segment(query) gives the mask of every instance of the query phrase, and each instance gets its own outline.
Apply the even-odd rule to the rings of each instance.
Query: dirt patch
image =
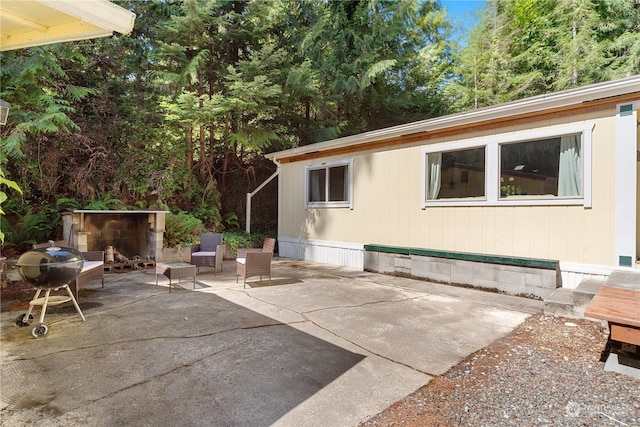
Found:
[[[25,310],[29,308],[29,303],[35,294],[36,290],[34,287],[27,282],[21,280],[17,281],[5,281],[0,289],[0,312]]]

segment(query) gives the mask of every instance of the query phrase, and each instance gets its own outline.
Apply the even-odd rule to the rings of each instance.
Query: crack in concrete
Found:
[[[159,296],[164,295],[164,293],[157,293],[127,301],[117,306],[113,306],[103,310],[98,310],[94,312],[90,312],[84,316],[85,318],[89,317],[93,317],[97,315],[101,315],[107,313],[124,308],[129,306],[134,305]],[[114,292],[110,292],[109,290],[105,290],[106,293],[117,294]]]
[[[14,359],[10,361],[2,361],[0,365],[10,366],[8,365],[15,362],[32,362],[44,358],[48,358],[52,355],[62,355],[80,350],[93,349],[98,349],[106,347],[110,347],[117,344],[122,344],[153,341],[161,339],[166,340],[173,339],[173,340],[196,339],[213,336],[224,333],[242,330],[247,330],[274,327],[275,326],[289,326],[281,322],[276,322],[250,326],[242,326],[208,333],[176,336],[160,336],[141,339],[116,341],[92,346],[86,346],[52,352],[31,357],[22,357]],[[120,393],[148,383],[154,380],[202,362],[208,358],[213,357],[237,347],[237,344],[206,355],[202,357],[177,366],[171,369],[114,391],[95,399],[86,402],[92,403],[114,396]],[[86,405],[85,401],[83,404],[74,408],[70,408],[71,411]],[[8,402],[5,406],[9,406]]]
[[[371,305],[409,301],[419,299],[425,296],[417,296],[415,297],[408,297],[400,299],[388,300],[383,300],[367,302],[358,304],[346,305],[339,305],[328,307],[320,308],[299,313],[301,315],[313,313],[318,312],[331,310],[343,308],[354,308],[363,307]]]
[[[294,312],[306,320],[303,322],[299,321],[295,322],[283,323],[283,325],[290,325],[308,322],[325,331],[337,338],[349,343],[363,351],[388,361],[408,368],[416,372],[433,377],[439,376],[437,374],[433,374],[422,370],[403,362],[395,360],[389,357],[374,351],[362,345],[340,335],[328,328],[316,322],[308,317],[306,314],[329,310],[343,308],[353,308],[384,303],[394,303],[408,301],[425,297],[423,295],[395,300],[384,300],[364,303],[356,305],[345,305],[332,307],[328,307],[304,312],[298,312],[287,307],[284,307],[259,298],[244,291],[247,296],[263,303],[285,310]]]
[[[191,339],[213,336],[223,333],[231,332],[241,330],[247,330],[272,327],[277,326],[289,326],[281,322],[258,325],[232,328],[205,334],[194,334],[187,336],[167,336],[151,337],[143,339],[129,340],[105,343],[94,346],[87,346],[53,352],[28,358],[19,358],[11,360],[11,362],[27,362],[49,357],[54,354],[59,355],[80,350],[101,348],[113,346],[115,344],[124,344],[145,341],[152,341],[160,339],[172,339],[176,340]],[[149,383],[154,380],[158,379],[176,372],[182,369],[192,367],[201,362],[207,359],[218,355],[237,347],[237,344],[212,353],[207,354],[199,358],[174,367],[166,371],[116,390],[94,399],[89,400],[74,408],[70,408],[68,412],[84,407],[88,403],[94,403],[114,396],[118,394]],[[13,398],[3,406],[7,407],[13,402]],[[2,365],[9,365],[3,362]]]
[[[416,372],[430,376],[435,377],[436,375],[427,372],[419,369],[406,363],[399,361],[393,359],[380,353],[374,351],[347,338],[343,337],[339,335],[333,331],[304,316],[310,322],[314,325],[338,338],[347,342],[369,353],[388,361],[408,368]]]
[[[199,363],[201,363],[208,358],[216,356],[232,349],[237,346],[231,346],[212,353],[207,354],[202,357],[181,365],[175,367],[166,371],[145,379],[116,390],[95,399],[89,400],[88,402],[94,403],[114,396],[118,394],[149,383],[155,380],[179,371],[185,368],[192,367]]]
[[[541,308],[520,306],[517,310],[507,302],[500,301],[500,297],[509,298],[524,298],[515,295],[511,295],[507,293],[493,292],[488,289],[476,286],[462,285],[454,283],[448,283],[432,281],[416,277],[408,277],[394,276],[390,274],[383,274],[381,275],[402,280],[410,280],[425,284],[432,284],[438,286],[438,291],[432,292],[401,284],[372,282],[366,277],[353,277],[336,274],[335,276],[340,278],[356,280],[370,284],[414,292],[419,292],[425,295],[438,296],[443,296],[482,305],[488,307],[495,307],[507,310],[513,312],[525,312],[531,314],[536,314],[541,312]],[[465,291],[474,292],[480,292],[491,295],[499,298],[494,298],[491,302],[479,300],[473,296],[465,295]],[[445,288],[451,288],[460,292],[448,292],[442,293]]]
[[[99,349],[116,345],[144,342],[149,342],[159,340],[175,340],[192,339],[216,336],[217,335],[236,331],[256,329],[278,326],[287,326],[290,324],[301,323],[303,322],[291,322],[287,324],[279,322],[248,326],[240,326],[217,331],[198,334],[184,335],[167,335],[142,338],[131,340],[123,340],[104,342],[96,345],[82,346],[45,353],[29,357],[19,357],[10,361],[32,361],[47,358],[53,355],[62,355],[80,350]]]

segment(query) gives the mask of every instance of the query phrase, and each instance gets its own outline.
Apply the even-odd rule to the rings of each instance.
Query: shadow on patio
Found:
[[[166,287],[154,285],[154,275],[147,271],[107,276],[105,287],[81,291],[80,304],[87,319],[84,323],[66,305],[47,312],[47,322],[51,327],[48,337],[36,340],[30,337],[28,329],[7,324],[7,317],[3,314],[2,400],[6,406],[3,416],[16,420],[26,417],[34,420],[55,419],[57,423],[78,422],[87,425],[227,425],[260,426],[270,425],[360,362],[365,356],[349,351],[213,294],[202,292],[167,292]],[[234,278],[217,275],[215,282],[228,279],[236,286]],[[292,279],[277,279],[273,285]],[[207,278],[210,288],[217,285]]]

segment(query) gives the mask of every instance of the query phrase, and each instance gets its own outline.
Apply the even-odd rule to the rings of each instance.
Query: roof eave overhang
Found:
[[[62,25],[48,26],[15,14],[5,8],[9,2],[4,7],[0,7],[0,15],[24,26],[27,30],[18,34],[9,35],[2,33],[0,40],[0,51],[4,51],[50,44],[110,36],[115,32],[128,35],[133,29],[136,15],[129,11],[106,0],[36,0],[35,3],[45,7],[67,15],[73,18],[73,22],[66,22]]]
[[[364,149],[376,147],[371,144],[405,137],[407,142],[414,142],[413,135],[424,135],[430,133],[441,133],[449,129],[464,129],[473,125],[477,127],[489,122],[504,122],[527,116],[535,116],[547,112],[564,110],[574,108],[584,108],[604,99],[608,104],[618,98],[631,95],[640,99],[640,75],[627,78],[524,99],[484,108],[411,123],[318,143],[267,154],[267,158],[281,162],[303,160],[348,150],[353,151],[360,146]]]

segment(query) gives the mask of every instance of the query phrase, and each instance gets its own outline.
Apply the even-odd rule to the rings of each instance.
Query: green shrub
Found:
[[[56,200],[56,208],[60,211],[68,209],[81,209],[82,206],[80,202],[73,198],[72,198],[63,197]]]
[[[201,220],[208,228],[215,229],[219,229],[223,228],[223,219],[220,212],[221,208],[220,194],[217,189],[214,181],[210,181],[202,189],[202,196],[193,196],[193,206],[190,211],[193,215]]]
[[[8,246],[22,247],[37,243],[45,242],[51,239],[55,240],[55,233],[61,223],[61,214],[54,208],[50,207],[46,207],[35,213],[29,206],[26,211],[14,224],[10,224],[3,219],[3,228],[5,231],[5,245]]]
[[[164,236],[164,245],[168,247],[185,247],[199,242],[200,234],[206,231],[202,221],[194,216],[182,211],[175,213],[170,213],[166,215],[165,231]]]
[[[112,210],[123,209],[123,205],[121,199],[112,198],[110,192],[103,194],[98,194],[98,198],[89,202],[84,208],[88,210]]]
[[[275,233],[255,233],[247,234],[245,231],[239,230],[224,231],[223,240],[227,247],[227,253],[236,256],[238,248],[257,248],[262,247],[265,238],[275,236]]]

